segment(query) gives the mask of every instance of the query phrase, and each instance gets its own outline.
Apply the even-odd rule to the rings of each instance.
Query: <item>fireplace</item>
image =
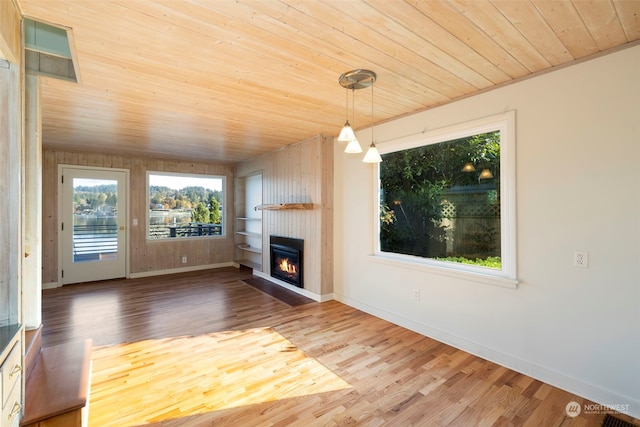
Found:
[[[270,236],[270,256],[271,276],[283,281],[294,285],[303,289],[303,254],[304,240],[298,239],[275,236]]]

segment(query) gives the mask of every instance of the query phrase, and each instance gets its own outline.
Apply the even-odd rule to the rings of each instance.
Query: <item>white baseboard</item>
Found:
[[[50,282],[48,283],[43,283],[42,285],[42,289],[54,289],[62,286],[57,283],[59,282]]]
[[[177,268],[169,269],[148,271],[146,272],[130,273],[129,277],[133,279],[136,278],[150,277],[155,276],[173,274],[185,272],[189,272],[203,270],[234,266],[234,263],[230,262],[225,263],[211,264]]]
[[[341,295],[334,294],[335,299],[345,304],[413,331],[495,363],[581,397],[592,401],[603,406],[617,408],[620,412],[635,418],[640,418],[640,401],[624,396],[614,392],[529,362],[525,361],[465,339],[414,321],[398,315]]]
[[[128,278],[132,279],[137,278],[149,277],[162,275],[204,270],[234,266],[238,265],[231,262],[227,262],[225,263],[211,264],[185,267],[170,269],[148,271],[146,272],[130,273]],[[42,289],[54,289],[63,286],[58,282],[42,283]]]

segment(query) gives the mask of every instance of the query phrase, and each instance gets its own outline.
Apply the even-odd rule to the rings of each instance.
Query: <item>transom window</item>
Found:
[[[441,130],[432,135],[426,134],[419,139],[398,144],[380,144],[383,160],[379,167],[379,194],[378,255],[389,256],[406,261],[465,272],[515,279],[515,199],[513,194],[515,177],[513,129],[514,114],[510,113]]]
[[[221,176],[178,174],[162,172],[147,172],[148,190],[148,239],[153,240],[163,239],[212,237],[224,235],[224,186],[225,178]]]

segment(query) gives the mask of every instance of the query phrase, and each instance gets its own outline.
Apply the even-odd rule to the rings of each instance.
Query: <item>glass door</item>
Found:
[[[62,284],[66,284],[126,277],[126,171],[64,167],[61,171],[62,193],[61,226]]]

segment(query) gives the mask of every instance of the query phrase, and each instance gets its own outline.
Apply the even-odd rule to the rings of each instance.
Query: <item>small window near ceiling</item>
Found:
[[[437,136],[428,136],[385,150],[379,168],[380,185],[379,204],[379,253],[391,255],[406,261],[420,262],[441,268],[515,278],[515,256],[514,199],[512,191],[514,187],[514,157],[506,154],[512,150],[513,115],[505,115],[504,119],[458,126],[447,131],[439,131]]]
[[[174,174],[162,172],[148,172],[148,239],[153,240],[165,239],[202,238],[219,237],[224,235],[224,199],[225,177],[218,176]]]

